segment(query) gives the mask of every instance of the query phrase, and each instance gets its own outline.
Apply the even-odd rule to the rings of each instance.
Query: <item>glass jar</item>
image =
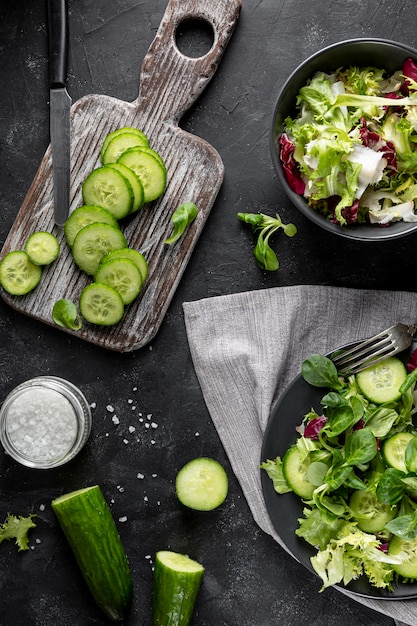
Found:
[[[80,390],[70,382],[62,378],[51,376],[41,376],[29,380],[19,385],[8,394],[0,410],[0,439],[6,452],[17,461],[31,468],[44,469],[57,467],[73,459],[84,446],[91,432],[91,411],[86,399]]]

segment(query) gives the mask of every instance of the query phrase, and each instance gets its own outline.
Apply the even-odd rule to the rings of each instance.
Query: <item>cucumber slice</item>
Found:
[[[26,252],[21,250],[12,251],[6,254],[0,264],[0,284],[10,295],[25,295],[34,289],[40,282],[42,274],[42,270],[40,266],[33,263]]]
[[[114,216],[107,210],[101,207],[93,205],[84,205],[75,209],[68,217],[64,225],[64,232],[68,246],[72,247],[76,236],[83,227],[95,222],[106,223],[118,228],[118,222]]]
[[[77,234],[74,241],[72,249],[73,258],[80,269],[91,275],[95,273],[103,256],[111,251],[126,247],[127,243],[125,237],[118,227],[103,223],[92,223],[81,229]]]
[[[185,555],[165,550],[156,553],[153,579],[152,596],[152,618],[154,626],[188,626],[191,622],[197,597],[205,570],[201,564]]]
[[[122,298],[124,305],[130,304],[139,294],[143,284],[142,275],[136,264],[128,258],[114,258],[100,264],[94,276],[94,282],[109,285],[118,291]]]
[[[138,146],[148,146],[149,144],[147,138],[140,134],[126,131],[127,132],[119,133],[108,142],[105,148],[101,150],[100,158],[103,165],[116,162],[120,155],[125,151],[130,148]]]
[[[191,509],[202,511],[209,511],[215,509],[223,503],[228,493],[228,477],[222,465],[217,461],[211,458],[201,457],[189,461],[178,473],[176,477],[176,493],[179,500],[183,505]]]
[[[386,524],[394,518],[397,512],[396,508],[380,502],[374,493],[358,490],[353,492],[350,499],[349,506],[352,511],[354,516],[358,523],[358,526],[362,531],[374,534],[383,530]]]
[[[95,485],[63,495],[52,501],[52,508],[56,515],[60,525],[73,552],[78,565],[91,593],[97,604],[106,616],[113,621],[117,621],[125,619],[129,613],[132,597],[132,579],[130,567],[118,532],[110,510],[99,486]]]
[[[48,265],[57,259],[60,251],[60,245],[56,237],[51,233],[43,231],[38,231],[31,234],[28,238],[25,245],[25,250],[32,262],[38,265]]]
[[[145,145],[149,145],[149,141],[146,135],[141,130],[134,127],[126,126],[115,130],[109,133],[105,138],[102,145],[100,156],[104,153],[108,145],[113,138],[119,135],[127,132],[131,133],[135,133],[136,135],[140,136]]]
[[[379,404],[396,401],[400,398],[401,394],[399,390],[407,375],[407,371],[403,362],[395,357],[389,357],[383,361],[356,374],[356,381],[361,392],[367,399],[376,404]]]
[[[143,185],[145,197],[144,199],[145,203],[152,201],[160,197],[165,190],[167,177],[166,168],[163,162],[154,155],[138,147],[126,151],[119,157],[118,162],[130,168],[137,174]]]
[[[132,210],[134,199],[134,194],[130,183],[127,178],[113,168],[106,166],[102,166],[92,171],[87,177],[82,186],[82,195],[84,204],[101,206],[106,209],[118,220],[123,218]]]
[[[404,552],[405,556],[403,563],[397,564],[392,564],[391,566],[395,572],[404,577],[413,579],[417,577],[417,538],[413,540],[409,540],[403,539],[398,536],[393,536],[389,543],[388,554],[393,556],[397,556]]]
[[[140,180],[134,171],[124,165],[120,163],[109,163],[108,167],[115,169],[121,173],[129,182],[132,188],[133,193],[134,197],[132,207],[130,213],[133,213],[137,211],[143,206],[144,202],[144,191],[143,186]]]
[[[284,455],[282,468],[285,479],[292,491],[302,498],[307,500],[311,499],[316,486],[307,480],[307,471],[310,464],[308,459],[302,462],[298,448],[293,444]]]
[[[408,471],[405,462],[405,451],[408,444],[415,437],[412,433],[404,432],[400,432],[385,440],[382,447],[382,453],[386,462],[389,466],[408,474]]]
[[[138,251],[134,249],[126,247],[118,250],[114,250],[105,255],[102,259],[100,263],[105,263],[109,260],[116,258],[127,258],[134,262],[137,266],[142,276],[142,282],[144,282],[148,275],[148,265],[146,260],[144,256]]]
[[[85,287],[81,292],[79,304],[80,313],[85,320],[93,324],[104,326],[111,326],[116,324],[122,319],[124,312],[124,305],[123,300],[119,292],[112,287],[108,285],[93,282]]]

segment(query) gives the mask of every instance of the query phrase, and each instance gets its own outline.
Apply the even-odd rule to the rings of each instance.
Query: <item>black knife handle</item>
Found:
[[[49,63],[50,85],[64,85],[67,77],[68,45],[68,4],[67,0],[47,0],[48,10],[48,28],[49,50]]]

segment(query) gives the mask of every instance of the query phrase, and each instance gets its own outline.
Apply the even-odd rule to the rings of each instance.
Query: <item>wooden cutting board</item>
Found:
[[[137,99],[130,104],[108,96],[88,95],[75,102],[71,109],[71,188],[70,211],[82,204],[81,187],[88,174],[100,165],[99,155],[102,142],[108,133],[122,126],[135,126],[143,130],[150,139],[150,144],[163,158],[167,167],[167,187],[163,196],[156,202],[148,204],[129,220],[125,219],[120,225],[130,246],[142,252],[149,263],[149,275],[138,299],[128,306],[121,322],[113,327],[105,328],[84,323],[82,329],[76,332],[56,327],[102,347],[121,352],[138,349],[150,341],[157,332],[176,289],[223,181],[224,167],[218,152],[205,141],[181,129],[177,123],[199,96],[215,73],[239,17],[242,0],[170,0],[156,35],[143,61]],[[2,249],[1,256],[12,250],[22,249],[29,234],[36,230],[44,230],[54,233],[60,241],[61,252],[58,260],[44,271],[40,285],[27,296],[11,296],[2,290],[3,299],[16,310],[52,325],[51,311],[56,300],[67,298],[78,304],[80,292],[92,279],[76,268],[64,237],[63,228],[54,225],[51,151],[49,146]],[[176,32],[183,21],[201,19],[211,24],[214,35],[214,44],[207,54],[198,58],[185,57],[176,46]],[[170,247],[162,242],[172,233],[171,217],[174,210],[185,201],[193,201],[199,209],[197,218],[178,242]]]

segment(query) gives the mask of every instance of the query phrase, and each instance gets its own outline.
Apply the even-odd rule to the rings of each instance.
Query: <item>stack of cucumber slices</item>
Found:
[[[148,275],[147,261],[140,252],[129,247],[119,223],[123,219],[139,211],[145,203],[154,201],[165,192],[167,177],[165,163],[159,154],[150,147],[148,138],[141,130],[131,127],[122,127],[108,134],[103,142],[100,153],[100,165],[89,174],[82,185],[82,204],[71,213],[64,226],[65,238],[76,264],[80,269],[93,278],[93,282],[84,288],[80,296],[79,306],[82,317],[88,322],[103,326],[110,326],[118,323],[123,317],[126,305],[131,304],[139,294]],[[8,252],[0,263],[0,284],[11,295],[26,295],[39,284],[42,274],[42,266],[52,263],[59,254],[59,242],[53,234],[45,232],[36,232],[29,236],[25,250]]]

